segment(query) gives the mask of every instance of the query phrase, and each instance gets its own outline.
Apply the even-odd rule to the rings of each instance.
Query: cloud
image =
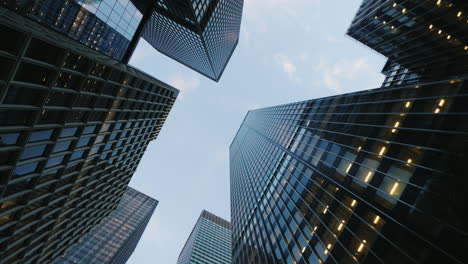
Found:
[[[274,55],[274,59],[276,63],[281,69],[284,72],[288,75],[288,79],[293,82],[297,83],[301,83],[301,79],[297,76],[297,69],[296,65],[290,57],[286,55],[281,53],[278,53]]]
[[[170,78],[168,83],[177,89],[180,90],[180,98],[181,100],[185,97],[184,96],[192,92],[197,89],[200,85],[200,79],[198,75],[192,74],[186,74],[178,73],[176,74],[175,74],[171,77]]]
[[[369,74],[374,74],[375,70],[372,70],[368,62],[363,58],[358,58],[351,60],[341,60],[335,63],[330,63],[327,58],[322,57],[318,66],[317,67],[317,71],[321,74],[322,78],[321,83],[327,88],[333,91],[341,93],[344,92],[341,85],[343,81],[349,81],[354,80],[361,77],[364,78]]]

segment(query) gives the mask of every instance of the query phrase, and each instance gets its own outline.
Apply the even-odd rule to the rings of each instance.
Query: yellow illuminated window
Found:
[[[323,211],[323,214],[326,214],[328,210],[329,206],[326,206]]]
[[[442,30],[440,30],[439,29],[438,34],[442,34]]]
[[[399,183],[397,182],[396,181],[390,191],[390,195],[394,195],[398,189]]]
[[[347,174],[350,170],[352,166],[352,164],[349,164],[346,170],[346,172]]]
[[[461,17],[462,15],[462,11],[460,11],[457,13],[457,17]]]
[[[445,102],[444,98],[443,100],[442,98],[439,102],[439,106],[442,107],[444,106]]]
[[[384,26],[386,23],[386,21],[383,21]]]
[[[451,39],[451,35],[448,35],[447,38],[448,40]]]
[[[403,15],[404,14],[406,13],[406,9],[405,7],[402,11]]]
[[[433,29],[433,25],[431,25],[433,24],[429,25],[429,29]]]
[[[358,247],[357,251],[360,252],[362,251],[366,242],[366,240],[363,240],[359,247]]]
[[[395,127],[399,127],[400,124],[401,123],[397,121],[394,126]]]
[[[442,0],[438,0],[437,3],[438,7],[439,6],[442,4]]]
[[[354,207],[357,203],[356,199],[355,201],[354,199],[351,203],[351,207]]]
[[[412,163],[412,159],[408,159],[407,162],[408,164],[405,165],[410,166],[408,165]]]
[[[369,171],[368,174],[367,174],[365,179],[364,180],[366,183],[370,181],[372,175],[372,171]]]
[[[434,112],[435,113],[439,113],[440,111],[439,107],[438,109],[437,107]]]
[[[374,219],[373,223],[376,224],[378,224],[380,220],[380,216],[377,215]]]
[[[345,222],[343,219],[339,225],[338,224],[337,230],[340,231],[342,230]]]
[[[383,155],[385,153],[386,147],[385,146],[383,147],[382,148],[379,153],[379,156]]]
[[[378,16],[373,17],[376,19],[378,19]]]
[[[304,253],[306,249],[306,247],[303,247],[302,251],[300,252]]]
[[[358,150],[359,152],[362,148],[360,145],[358,148]]]
[[[411,106],[411,102],[409,101],[407,101],[405,105],[406,108],[409,108]]]
[[[468,46],[465,46],[464,49],[467,50],[468,50]]]

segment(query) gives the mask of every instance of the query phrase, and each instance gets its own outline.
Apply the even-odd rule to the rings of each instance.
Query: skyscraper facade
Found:
[[[349,35],[387,57],[388,61],[383,70],[386,78],[381,88],[249,111],[230,148],[231,180],[231,206],[233,241],[233,262],[237,264],[250,263],[373,263],[466,263],[468,256],[464,245],[468,244],[466,209],[463,187],[468,183],[464,176],[467,168],[463,161],[468,158],[467,94],[468,84],[467,72],[468,36],[466,1],[403,1],[365,0],[361,6],[348,32]]]
[[[238,43],[243,5],[243,0],[157,0],[155,10],[146,22],[141,36],[160,52],[215,81],[219,80],[228,62]]]
[[[0,5],[5,7],[47,27],[117,60],[123,60],[125,56],[130,56],[133,51],[132,41],[137,42],[140,37],[138,29],[143,20],[144,14],[151,8],[150,1],[144,2],[140,0],[105,0],[101,1],[87,0],[43,0],[39,1],[31,0],[25,1],[3,1]]]
[[[468,71],[468,2],[464,0],[411,0],[397,1],[375,0],[364,0],[357,13],[347,34],[409,70],[429,80],[438,80],[447,76],[455,78],[466,75]]]
[[[211,213],[204,210],[201,214],[178,258],[177,264],[231,264],[231,228],[229,222]]]
[[[55,31],[0,7],[0,30],[3,34],[0,46],[0,263],[47,263],[61,255],[65,250],[116,208],[149,142],[156,138],[178,94],[177,90],[136,69],[121,63]]]
[[[376,89],[249,111],[230,148],[232,229],[233,235],[233,263],[288,263],[466,263],[468,256],[465,246],[468,242],[466,208],[466,163],[468,148],[467,103],[468,79],[462,79]]]
[[[158,203],[158,201],[130,187],[128,187],[120,202],[118,207],[107,217],[79,240],[80,241],[66,251],[64,255],[58,258],[54,263],[59,264],[81,263],[82,264],[111,264],[125,264],[133,252],[145,229]]]

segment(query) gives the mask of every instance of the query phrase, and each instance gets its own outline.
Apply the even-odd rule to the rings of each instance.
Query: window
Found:
[[[19,176],[34,172],[36,169],[38,165],[38,162],[33,162],[35,163],[30,163],[26,164],[16,167],[14,174]]]
[[[50,130],[44,130],[40,131],[32,132],[29,139],[29,142],[34,142],[38,141],[47,140],[51,138],[53,131],[53,129],[48,129]]]
[[[35,157],[41,156],[44,152],[46,148],[47,145],[41,145],[37,146],[33,146],[25,148],[21,156],[20,155],[20,160],[23,160]]]
[[[70,160],[70,161],[78,159],[82,157],[84,153],[83,149],[82,151],[75,152],[71,155]]]
[[[95,126],[91,126],[85,127],[82,134],[84,135],[94,133],[96,126],[94,125]]]
[[[81,138],[77,143],[76,147],[80,147],[88,145],[90,140],[90,137],[85,137],[87,138]]]
[[[59,136],[60,138],[74,136],[77,130],[76,126],[71,128],[66,128],[62,129],[62,130]]]
[[[68,150],[69,146],[70,146],[71,142],[70,140],[66,141],[57,142],[52,151],[54,153],[62,151]]]
[[[48,160],[45,166],[45,168],[48,168],[59,164],[63,161],[64,157],[64,155],[60,155],[62,156],[53,157]]]
[[[0,147],[3,146],[7,145],[11,145],[16,144],[17,141],[19,137],[19,133],[1,133],[0,136]]]

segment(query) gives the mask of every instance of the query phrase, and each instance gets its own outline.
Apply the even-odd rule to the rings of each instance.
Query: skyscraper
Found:
[[[180,254],[178,259],[177,264],[231,264],[231,228],[229,222],[207,211],[203,210],[198,220]]]
[[[132,188],[128,187],[117,208],[109,216],[105,218],[87,234],[80,238],[79,242],[66,251],[64,255],[58,258],[54,263],[59,264],[81,263],[84,264],[104,264],[108,263],[117,264],[125,264],[133,252],[145,229],[158,203],[158,201]]]
[[[232,229],[233,235],[233,263],[446,263],[465,263],[468,259],[464,244],[468,244],[465,188],[467,181],[465,176],[468,147],[467,104],[468,79],[376,89],[249,111],[230,148]]]
[[[141,36],[160,52],[215,81],[219,80],[239,40],[239,36],[243,5],[243,0],[158,0],[153,13],[146,23]]]
[[[177,90],[136,69],[115,60],[35,22],[0,7],[0,30],[3,34],[0,46],[0,258],[2,263],[47,263],[61,255],[65,250],[116,208],[149,142],[156,138],[178,94]]]
[[[466,75],[468,68],[468,2],[464,0],[426,0],[414,1],[410,0],[398,1],[372,0],[364,0],[357,13],[348,31],[348,35],[361,42],[412,72],[416,73],[429,80],[435,80],[449,76],[454,78]]]
[[[464,161],[468,158],[468,111],[467,44],[466,1],[400,1],[366,0],[361,6],[347,34],[389,58],[383,70],[387,78],[381,88],[255,110],[248,113],[230,148],[231,180],[231,217],[233,237],[233,262],[237,264],[250,263],[367,263],[466,263],[468,256],[464,245],[468,244],[465,196],[463,188],[467,184]]]
[[[101,1],[89,0],[44,0],[38,1],[29,0],[25,1],[2,1],[0,5],[58,32],[87,46],[117,60],[128,60],[132,53],[138,40],[145,21],[144,16],[148,11],[151,12],[151,1],[131,0],[105,0]]]

